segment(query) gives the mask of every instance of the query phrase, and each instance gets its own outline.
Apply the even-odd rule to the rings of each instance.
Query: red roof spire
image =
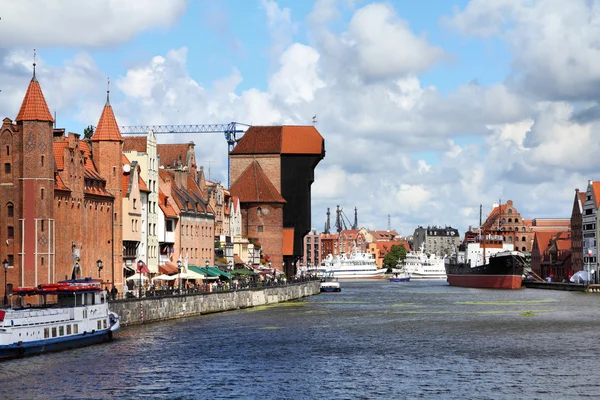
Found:
[[[110,104],[109,96],[110,90],[107,90],[107,100],[93,136],[91,141],[118,141],[122,142],[123,140],[119,130],[117,122]]]
[[[49,110],[39,83],[35,75],[35,54],[34,52],[33,75],[23,101],[19,112],[15,120],[16,122],[23,121],[42,121],[55,122]]]

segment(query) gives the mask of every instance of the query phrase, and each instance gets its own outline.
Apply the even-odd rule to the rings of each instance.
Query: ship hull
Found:
[[[523,261],[513,254],[504,256],[491,257],[488,264],[483,265],[471,268],[470,265],[464,263],[450,264],[446,264],[446,268],[447,280],[450,285],[454,286],[476,288],[511,289],[520,289],[522,284],[523,266]]]
[[[46,353],[87,346],[104,342],[111,341],[113,332],[109,329],[98,331],[93,333],[89,333],[60,338],[19,343],[4,346],[0,346],[0,359],[8,359],[41,354]]]

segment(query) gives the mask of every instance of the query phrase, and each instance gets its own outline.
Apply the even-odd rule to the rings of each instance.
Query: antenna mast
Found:
[[[354,220],[354,224],[353,222],[352,228],[353,230],[357,230],[358,228],[357,210],[357,209],[355,206]]]
[[[327,208],[327,212],[326,215],[327,215],[324,232],[326,234],[330,234],[330,208]]]

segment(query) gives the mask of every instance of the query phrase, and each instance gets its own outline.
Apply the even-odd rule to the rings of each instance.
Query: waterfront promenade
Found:
[[[211,286],[210,292],[206,286],[190,287],[183,290],[169,290],[163,291],[149,290],[142,292],[142,297],[136,297],[132,295],[119,298],[110,301],[110,309],[119,315],[123,326],[136,325],[234,310],[267,305],[294,300],[313,295],[318,294],[320,289],[320,281],[315,278],[305,278],[286,281],[251,283],[246,285],[229,287],[224,285],[213,291]]]

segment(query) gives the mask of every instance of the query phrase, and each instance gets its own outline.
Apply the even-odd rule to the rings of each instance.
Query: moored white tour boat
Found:
[[[367,279],[382,279],[387,269],[378,268],[374,256],[368,253],[353,251],[348,257],[344,254],[335,257],[329,254],[316,271],[323,276],[332,277],[341,280],[349,280],[354,279],[358,280]]]
[[[35,287],[13,289],[12,303],[15,294],[19,296],[20,307],[0,310],[0,359],[25,356],[83,346],[103,342],[112,339],[113,333],[120,328],[120,320],[118,315],[110,311],[108,305],[108,294],[101,288],[99,279],[86,278],[62,281],[52,284],[42,284]],[[28,302],[33,295],[40,299],[37,305],[21,306],[26,298]]]
[[[444,260],[446,259],[433,254],[427,255],[421,248],[421,251],[411,252],[407,253],[406,258],[403,260],[401,268],[392,270],[393,273],[400,272],[405,272],[410,275],[412,279],[445,279],[447,278]]]

